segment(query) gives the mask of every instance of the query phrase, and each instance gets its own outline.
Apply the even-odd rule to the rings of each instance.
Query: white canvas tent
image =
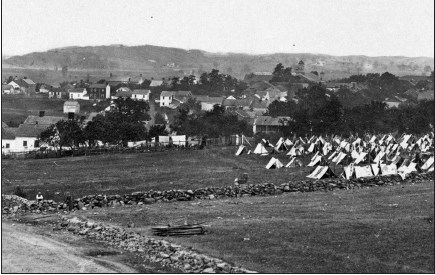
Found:
[[[387,165],[383,164],[381,164],[381,171],[382,175],[396,175],[397,173],[397,166],[394,164]]]
[[[356,157],[355,164],[359,164],[362,160],[363,161],[367,154],[368,153],[362,152],[361,152],[357,158]]]
[[[176,136],[171,136],[172,142],[172,144],[180,146],[185,146],[186,144],[186,136],[184,135],[178,135]]]
[[[346,179],[350,179],[353,175],[355,173],[355,169],[353,164],[351,164],[345,167],[344,168],[344,176]]]
[[[234,154],[237,156],[241,155],[245,149],[246,147],[244,145],[240,145],[236,153]]]
[[[285,144],[288,146],[292,146],[293,144],[293,142],[287,138],[285,141]]]
[[[253,153],[256,154],[264,155],[268,155],[268,151],[266,149],[262,144],[263,143],[258,143]]]
[[[269,162],[266,166],[266,169],[278,169],[284,166],[283,165],[283,164],[277,159],[273,157],[272,157]]]
[[[325,177],[329,177],[334,174],[333,173],[331,169],[327,166],[320,166],[320,165],[316,167],[314,171],[307,176],[309,178],[316,179],[320,179]]]
[[[433,167],[434,161],[434,156],[431,156],[423,165],[421,168],[423,170],[428,170],[432,165]]]
[[[370,166],[355,166],[355,174],[356,178],[366,177],[370,177],[373,176],[372,171]]]
[[[319,163],[321,161],[322,157],[323,156],[318,155],[316,156],[315,157],[315,158],[311,160],[311,162],[306,166],[310,167],[313,167]]]

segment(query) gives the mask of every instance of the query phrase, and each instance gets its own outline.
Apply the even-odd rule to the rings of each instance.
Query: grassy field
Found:
[[[264,169],[271,156],[245,155],[235,157],[236,147],[223,147],[201,150],[171,151],[147,153],[89,156],[54,159],[2,160],[2,193],[10,193],[20,184],[32,198],[41,190],[47,198],[59,200],[65,191],[71,191],[74,197],[97,193],[110,194],[122,194],[137,191],[175,189],[191,189],[210,186],[222,186],[233,184],[235,178],[246,172],[249,176],[249,183],[261,183],[268,182],[279,184],[292,180],[303,179],[313,169],[309,167],[271,170]],[[279,155],[278,157],[285,165],[289,160],[289,156]],[[54,194],[60,192],[59,196]]]
[[[95,209],[76,213],[92,219],[123,226],[134,221],[133,230],[149,236],[151,226],[189,222],[205,222],[210,234],[178,238],[167,238],[172,241],[256,271],[272,273],[434,273],[434,183],[428,182],[412,185],[399,185],[327,192],[299,193],[287,193],[277,196],[166,203],[158,203],[150,205]],[[21,185],[32,199],[38,190],[48,199],[62,200],[64,191],[71,191],[74,197],[95,193],[106,194],[120,194],[143,190],[193,189],[198,187],[230,185],[242,173],[249,173],[249,183],[269,183],[279,184],[287,181],[304,179],[310,171],[310,167],[273,170],[266,170],[265,166],[270,158],[251,155],[234,156],[235,147],[224,147],[193,151],[170,151],[153,153],[124,154],[33,160],[2,160],[2,193],[12,193],[17,185]],[[284,164],[288,161],[288,156],[278,155]]]
[[[3,121],[9,124],[11,121],[16,124],[22,123],[29,115],[39,115],[39,111],[45,111],[45,115],[50,116],[67,116],[63,112],[63,106],[66,99],[31,98],[17,95],[2,95],[1,101],[2,103],[1,117]],[[103,108],[93,106],[94,102],[79,100],[80,108],[80,114],[83,114],[95,111],[99,111]],[[106,103],[107,107],[110,103]]]
[[[268,197],[248,197],[222,200],[166,203],[138,206],[96,209],[79,212],[91,219],[124,226],[132,222],[136,225],[130,229],[145,235],[150,235],[150,228],[155,225],[178,224],[186,220],[190,222],[205,222],[210,233],[200,236],[178,237],[166,238],[171,241],[250,269],[265,273],[434,273],[434,183],[429,181],[421,184],[378,187],[367,189],[342,190],[333,192],[291,193]]]

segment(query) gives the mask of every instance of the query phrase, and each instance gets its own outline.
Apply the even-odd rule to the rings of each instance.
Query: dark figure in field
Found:
[[[68,208],[70,212],[73,208],[72,196],[71,195],[69,192],[67,192],[66,197],[66,203],[68,207]]]

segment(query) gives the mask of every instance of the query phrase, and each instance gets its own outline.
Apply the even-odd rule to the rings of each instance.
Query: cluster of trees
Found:
[[[273,73],[272,74],[273,76],[270,82],[286,82],[290,81],[292,74],[292,68],[290,67],[284,68],[283,64],[281,63],[279,63],[274,69]]]
[[[179,90],[188,90],[195,94],[198,94],[214,96],[218,96],[241,92],[247,88],[247,84],[246,83],[235,78],[228,74],[219,73],[219,70],[215,69],[212,69],[211,72],[203,72],[197,82],[194,75],[186,76],[182,78],[177,77],[173,77],[171,81],[170,90],[176,91]]]
[[[295,133],[301,135],[312,133],[315,134],[333,134],[340,133],[344,134],[369,132],[373,133],[380,132],[392,132],[397,131],[411,133],[423,133],[430,130],[433,124],[433,105],[434,101],[424,101],[420,102],[416,105],[402,106],[398,108],[387,108],[387,105],[381,102],[373,101],[367,104],[351,107],[344,107],[336,95],[328,95],[326,90],[320,86],[314,86],[307,90],[301,91],[299,104],[292,102],[280,102],[276,101],[269,105],[268,110],[268,114],[274,117],[279,116],[289,116],[294,120],[290,122],[288,127],[281,128],[285,134]]]
[[[225,111],[225,108],[217,105],[214,106],[213,110],[206,112],[191,112],[190,106],[195,105],[194,99],[192,101],[182,105],[178,109],[178,113],[175,117],[173,122],[171,125],[171,129],[179,134],[184,134],[188,136],[198,136],[213,137],[226,136],[234,134],[243,134],[248,136],[252,136],[252,128],[246,121],[238,120],[238,116]]]
[[[144,140],[149,137],[147,131],[143,122],[151,119],[148,113],[149,109],[149,104],[143,101],[135,101],[128,98],[126,99],[115,99],[113,111],[107,112],[105,116],[99,115],[83,127],[83,118],[79,119],[62,120],[52,125],[39,135],[40,141],[49,145],[62,149],[62,147],[76,147],[87,142],[90,147],[96,145],[96,141],[102,141],[103,143],[118,144],[125,144],[129,141],[133,141]]]

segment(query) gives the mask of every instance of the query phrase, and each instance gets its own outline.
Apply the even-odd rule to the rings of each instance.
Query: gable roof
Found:
[[[24,79],[24,77],[22,80],[29,85],[36,85],[36,83],[30,79],[28,78]]]
[[[181,97],[187,97],[192,96],[192,95],[191,91],[176,91],[176,94],[174,95]]]
[[[44,117],[36,116],[28,116],[24,122],[23,124],[34,125],[38,124],[39,125],[49,125],[54,124],[59,121],[62,120],[66,119],[65,117],[53,116],[42,116]]]
[[[251,108],[256,109],[267,109],[267,103],[262,101],[253,101],[250,106]]]
[[[162,86],[164,82],[163,80],[152,80],[149,86],[152,87]]]
[[[17,128],[8,127],[4,128],[2,122],[1,137],[3,139],[15,139],[16,135],[16,131],[19,129]]]
[[[195,96],[196,100],[203,103],[218,104],[222,104],[224,99],[222,97],[218,97],[200,96]]]
[[[20,124],[16,132],[15,136],[18,137],[38,137],[43,131],[47,129],[49,125],[34,125]]]
[[[67,100],[69,101],[65,101],[64,106],[72,106],[77,107],[75,106],[80,106],[80,105],[77,101]]]
[[[132,94],[134,94],[147,95],[151,93],[151,91],[150,90],[142,89],[136,89],[132,91]]]
[[[427,91],[420,92],[418,95],[417,100],[433,100],[434,98],[434,90],[425,90]]]
[[[107,84],[101,84],[95,83],[97,84],[92,84],[88,87],[91,88],[106,88],[107,86]]]
[[[172,91],[162,91],[160,95],[161,97],[164,96],[174,96],[176,93]]]
[[[118,91],[115,96],[118,97],[132,97],[133,92],[131,91],[124,91],[120,90],[122,91]]]
[[[80,93],[80,94],[84,92],[86,93],[86,91],[87,93],[86,88],[72,88],[74,89],[70,89],[69,92],[70,93]]]
[[[1,123],[1,127],[4,128],[10,127],[6,124],[6,123],[2,121]]]

